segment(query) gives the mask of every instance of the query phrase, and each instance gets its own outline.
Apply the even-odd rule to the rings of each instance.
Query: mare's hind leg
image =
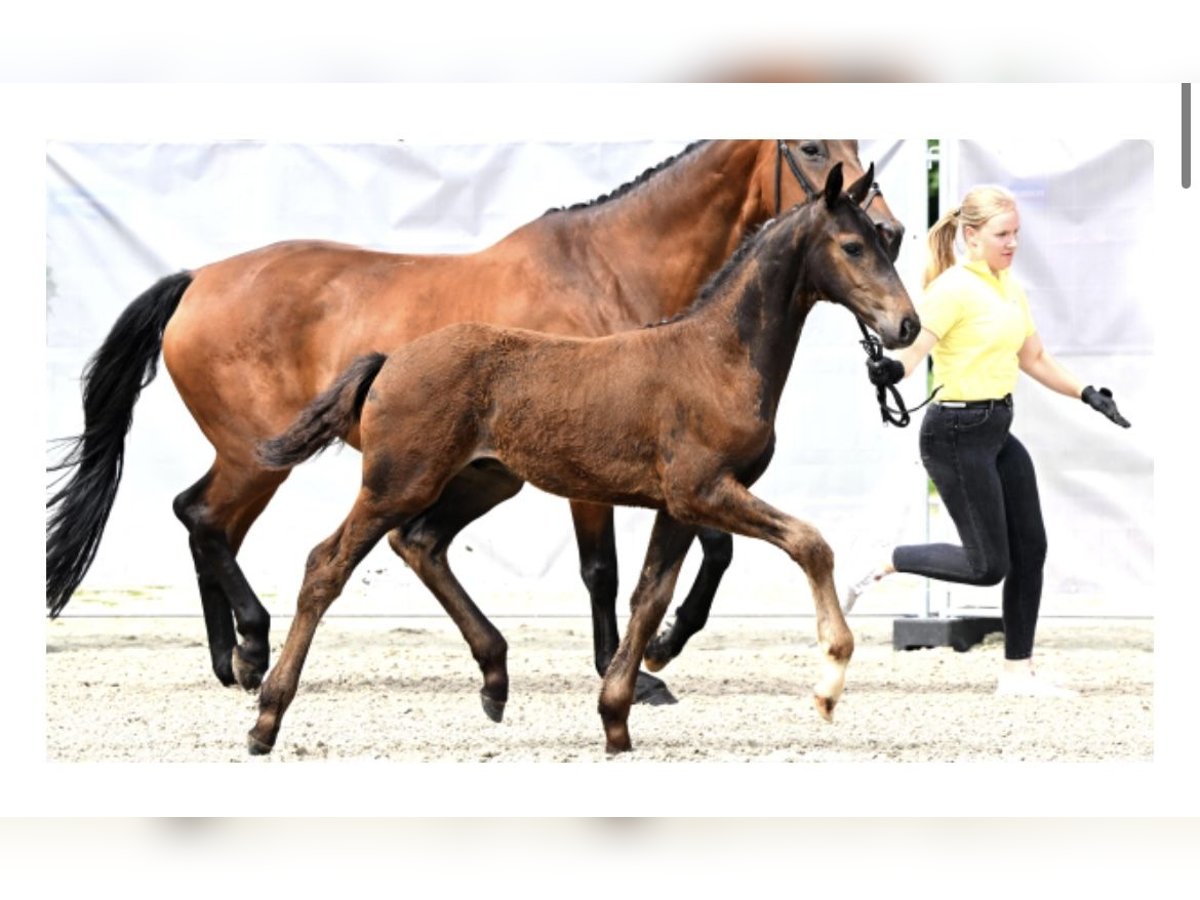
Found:
[[[705,627],[717,588],[732,559],[732,536],[725,532],[702,527],[697,533],[703,552],[701,565],[689,594],[676,612],[674,621],[670,628],[653,638],[647,648],[644,662],[651,671],[658,671],[679,655],[689,639]]]
[[[484,712],[495,722],[501,722],[508,692],[507,647],[505,639],[473,602],[451,571],[446,556],[449,545],[461,529],[519,491],[525,483],[497,462],[481,461],[462,470],[444,488],[435,504],[389,534],[389,545],[410,567],[433,594],[460,630],[483,674],[484,682],[480,694]]]
[[[605,675],[621,640],[616,615],[618,581],[613,512],[612,507],[579,501],[570,501],[580,559],[581,575],[590,596],[592,616],[595,667],[601,678]],[[637,676],[635,701],[655,705],[671,704],[677,702],[664,681],[640,670]]]
[[[632,749],[628,728],[628,716],[634,695],[638,663],[642,657],[648,642],[660,623],[668,605],[684,558],[694,536],[695,528],[677,522],[664,512],[657,515],[639,582],[631,599],[631,613],[625,635],[610,665],[601,690],[598,706],[606,737],[606,750],[611,753],[622,752]]]
[[[840,608],[833,580],[833,552],[821,535],[813,526],[785,514],[759,499],[732,476],[726,476],[705,489],[697,490],[694,485],[681,485],[668,500],[669,508],[680,520],[764,540],[784,550],[804,571],[809,581],[816,609],[818,641],[823,657],[823,673],[814,690],[814,704],[821,715],[828,721],[844,689],[846,669],[854,648],[854,640]]]
[[[248,748],[251,754],[258,755],[270,752],[276,742],[283,715],[295,696],[301,671],[320,619],[334,600],[339,596],[354,568],[394,523],[394,517],[384,517],[382,509],[365,490],[360,493],[350,514],[337,531],[313,550],[308,557],[305,577],[298,597],[296,613],[277,662],[262,685],[259,697],[259,714],[255,724],[248,734]]]
[[[257,470],[242,472],[223,465],[219,460],[202,479],[175,499],[174,512],[187,528],[200,592],[214,672],[223,685],[239,684],[248,691],[257,688],[268,665],[270,616],[251,588],[234,557],[246,533],[288,473]],[[237,645],[237,634],[242,636],[242,646]]]

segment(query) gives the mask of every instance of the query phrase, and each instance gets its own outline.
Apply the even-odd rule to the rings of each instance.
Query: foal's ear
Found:
[[[874,181],[874,163],[872,162],[866,172],[847,189],[847,194],[855,205],[861,205]]]
[[[823,193],[827,206],[833,208],[841,193],[843,182],[842,162],[838,162],[832,168],[827,177]]]

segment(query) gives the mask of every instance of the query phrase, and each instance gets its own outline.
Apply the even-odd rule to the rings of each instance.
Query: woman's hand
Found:
[[[866,363],[869,379],[874,386],[884,388],[894,385],[905,377],[905,366],[899,361],[882,355],[879,359],[868,359]]]
[[[1083,389],[1081,396],[1082,401],[1086,403],[1098,412],[1104,415],[1119,426],[1126,428],[1130,428],[1130,422],[1121,415],[1109,389],[1102,387],[1097,389],[1089,385]]]

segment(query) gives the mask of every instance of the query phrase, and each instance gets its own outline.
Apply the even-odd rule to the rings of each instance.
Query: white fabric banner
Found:
[[[341,146],[240,142],[211,144],[52,144],[48,149],[47,381],[49,438],[75,434],[82,428],[78,375],[126,304],[161,276],[284,238],[314,237],[406,252],[455,253],[480,249],[545,211],[604,195],[683,148],[683,143],[416,145],[406,143]],[[852,575],[878,553],[878,547],[924,531],[925,495],[914,430],[882,427],[853,317],[842,308],[820,303],[807,324],[778,421],[777,456],[754,490],[764,499],[818,526],[836,550],[839,578]],[[167,597],[135,607],[141,612],[200,612],[186,533],[172,513],[171,500],[207,472],[213,454],[163,371],[139,401],[128,440],[125,473],[103,542],[83,587]],[[461,533],[449,556],[461,580],[487,614],[526,613],[585,614],[587,606],[567,503],[529,488]],[[249,533],[238,559],[271,612],[290,613],[309,549],[341,523],[358,487],[359,455],[347,448],[297,468]],[[791,561],[773,547],[737,537],[733,563],[713,610],[718,614],[811,614],[807,581]],[[923,261],[920,250],[927,203],[924,141],[864,140],[859,149],[864,164],[874,161],[886,200],[909,230],[898,268],[915,297]],[[437,604],[386,545],[366,558],[331,613],[438,613]],[[643,510],[617,510],[622,610],[639,571],[653,514]],[[690,585],[700,554],[694,547],[679,583],[680,601]],[[913,611],[915,593],[911,587],[889,601],[895,611]]]

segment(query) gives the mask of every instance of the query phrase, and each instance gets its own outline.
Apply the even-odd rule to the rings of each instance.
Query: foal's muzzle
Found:
[[[909,346],[915,341],[921,330],[921,323],[915,312],[902,317],[897,326],[887,322],[887,327],[876,328],[885,349],[894,350]]]
[[[921,327],[919,318],[915,315],[907,316],[902,320],[899,332],[899,339],[900,345],[906,347],[912,344],[920,333]]]

